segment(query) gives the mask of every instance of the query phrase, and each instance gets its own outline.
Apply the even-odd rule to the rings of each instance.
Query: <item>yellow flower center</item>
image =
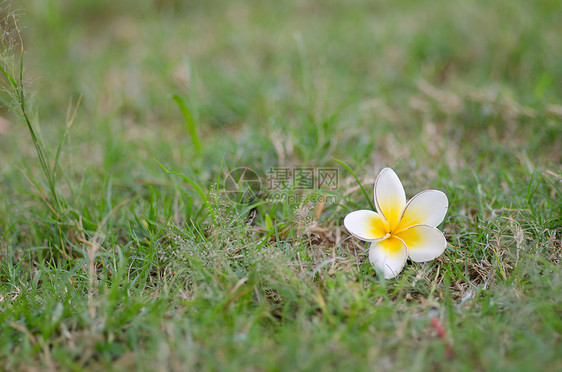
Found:
[[[386,251],[389,256],[393,256],[400,253],[403,247],[403,245],[402,241],[395,236],[391,235],[389,235],[389,237],[385,239],[378,243],[386,250]]]
[[[405,221],[397,219],[393,225],[393,227],[385,218],[373,218],[369,224],[372,230],[373,235],[381,237],[383,239],[378,243],[382,245],[389,255],[393,255],[397,254],[401,251],[404,244],[407,246],[415,244],[421,238],[416,230],[417,229],[407,229],[415,224],[410,221]]]

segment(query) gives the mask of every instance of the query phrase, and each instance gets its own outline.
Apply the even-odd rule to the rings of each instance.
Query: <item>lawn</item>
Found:
[[[379,1],[296,0],[278,1],[84,0],[27,0],[1,3],[0,186],[0,371],[562,371],[562,44],[561,3],[555,0]],[[448,196],[449,209],[440,228],[449,243],[442,255],[427,264],[409,261],[397,277],[387,280],[368,263],[369,244],[351,236],[342,223],[348,212],[372,208],[373,188],[378,172],[389,166],[399,175],[408,198],[425,189],[439,189]]]

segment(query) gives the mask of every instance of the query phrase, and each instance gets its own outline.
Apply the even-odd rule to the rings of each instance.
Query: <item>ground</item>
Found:
[[[562,247],[562,82],[561,3],[549,0],[451,1],[256,1],[101,0],[97,1],[29,0],[1,4],[3,85],[0,134],[0,369],[8,371],[108,370],[123,371],[343,371],[533,371],[562,369],[562,280],[560,270]],[[388,280],[378,276],[367,260],[368,244],[351,237],[341,223],[348,212],[369,208],[375,176],[388,165],[401,177],[408,197],[429,187],[447,193],[450,208],[441,227],[449,244],[444,254],[428,264],[408,263],[398,277]],[[271,172],[306,169],[337,171],[337,187],[273,187]],[[255,171],[262,183],[259,192],[235,200],[228,192],[228,173],[243,166]],[[20,50],[24,44],[22,81],[20,86]]]

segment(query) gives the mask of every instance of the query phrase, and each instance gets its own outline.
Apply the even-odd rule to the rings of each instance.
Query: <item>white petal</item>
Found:
[[[394,171],[390,168],[384,168],[379,174],[375,182],[374,190],[376,207],[377,211],[383,215],[389,223],[392,231],[397,226],[406,204],[406,198],[404,190],[400,180]]]
[[[396,230],[399,231],[415,225],[425,224],[436,227],[443,221],[448,209],[448,198],[443,192],[436,190],[425,190],[412,197],[406,206],[398,227]]]
[[[417,225],[402,231],[396,234],[397,237],[402,240],[407,247],[409,257],[412,261],[419,262],[425,262],[435,259],[443,253],[447,245],[444,235],[435,227],[427,225]]]
[[[407,248],[400,239],[394,238],[390,238],[377,242],[372,242],[369,251],[369,259],[372,266],[382,271],[386,279],[392,278],[398,275],[402,269],[407,259]]]
[[[383,238],[388,231],[388,224],[380,214],[370,210],[360,210],[348,214],[344,219],[344,225],[349,232],[354,236],[365,241],[374,241]]]

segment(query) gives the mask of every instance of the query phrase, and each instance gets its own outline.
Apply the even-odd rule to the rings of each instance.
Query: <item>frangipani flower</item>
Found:
[[[424,262],[433,260],[443,253],[447,244],[446,240],[441,231],[436,228],[443,220],[448,208],[448,198],[443,192],[436,190],[426,190],[417,194],[406,203],[406,197],[401,181],[393,170],[385,167],[379,174],[375,182],[374,191],[376,211],[366,210],[359,210],[348,214],[344,220],[344,226],[354,236],[364,241],[371,242],[369,253],[369,259],[372,266],[382,271],[387,279],[395,277],[402,269],[408,257],[414,262]]]

